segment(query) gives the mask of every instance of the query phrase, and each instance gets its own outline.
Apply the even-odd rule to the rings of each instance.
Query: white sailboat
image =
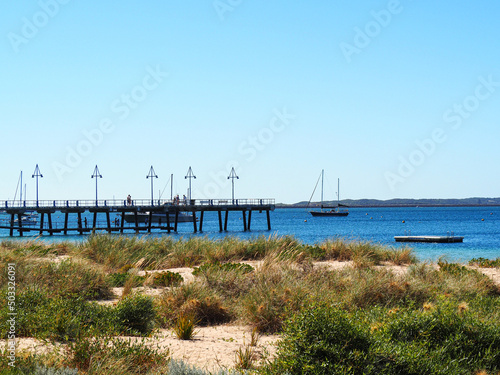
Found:
[[[38,213],[35,212],[30,210],[28,210],[23,213],[21,217],[21,221],[23,225],[27,224],[28,225],[34,225],[37,223],[38,217]],[[19,207],[23,206],[23,173],[21,170],[14,198],[14,201],[17,195],[17,190],[19,187]],[[26,185],[25,183],[24,190],[24,200],[26,200]],[[18,220],[16,217],[15,221],[17,222]]]
[[[311,215],[316,217],[333,216],[343,217],[348,216],[349,212],[346,208],[342,209],[339,207],[346,207],[340,204],[340,181],[338,178],[337,206],[327,206],[323,205],[323,196],[324,174],[324,170],[322,170],[321,175],[321,211],[309,211]]]

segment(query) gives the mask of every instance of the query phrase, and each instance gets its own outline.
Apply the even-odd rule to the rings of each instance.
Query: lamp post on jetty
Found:
[[[236,173],[233,166],[232,169],[227,179],[232,179],[232,202],[234,205],[234,178],[239,179],[239,178],[236,174]]]
[[[93,173],[91,176],[91,178],[95,178],[96,186],[96,206],[98,206],[98,182],[97,184],[98,178],[102,178],[102,176],[99,171],[98,166],[96,165]]]
[[[146,179],[151,178],[151,204],[153,207],[154,203],[153,198],[154,200],[153,191],[153,178],[158,178],[158,177],[155,172],[153,168],[153,166],[152,165],[147,176],[145,177],[148,178]]]
[[[190,203],[191,201],[191,180],[192,178],[196,179],[196,177],[193,172],[190,165],[187,174],[185,177],[185,179],[188,179],[189,177],[189,186],[188,199]]]
[[[36,204],[37,208],[39,206],[38,189],[38,179],[39,177],[43,178],[43,175],[42,175],[38,166],[38,164],[36,164],[36,167],[32,176],[32,178],[35,178],[36,176]],[[21,193],[22,191],[22,185],[21,187]]]

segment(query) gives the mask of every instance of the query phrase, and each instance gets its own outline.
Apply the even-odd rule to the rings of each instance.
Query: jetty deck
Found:
[[[395,236],[394,238],[396,242],[416,242],[439,243],[454,243],[463,242],[464,237],[460,236],[449,235],[445,236],[427,235],[423,235],[421,236]]]
[[[229,212],[240,212],[242,216],[243,231],[251,230],[252,213],[261,213],[265,212],[267,221],[267,230],[271,230],[270,214],[275,208],[275,199],[209,199],[184,201],[140,199],[129,202],[125,200],[64,200],[42,201],[3,201],[0,205],[0,209],[9,215],[7,219],[0,222],[0,228],[9,230],[9,235],[14,236],[15,231],[22,237],[24,233],[37,232],[41,235],[47,233],[51,236],[55,233],[67,234],[71,232],[82,234],[94,231],[102,231],[123,233],[127,231],[144,232],[148,233],[154,230],[170,232],[177,232],[180,214],[184,213],[192,215],[193,232],[203,231],[203,220],[206,212],[216,212],[218,216],[219,231],[227,231]],[[53,215],[57,212],[64,214],[64,226],[54,226]],[[29,222],[25,216],[30,213],[37,213],[39,217],[36,222]],[[125,215],[133,215],[135,219],[132,224],[126,223]],[[153,220],[153,215],[166,215],[164,220]],[[92,220],[81,219],[84,213],[92,214]],[[146,213],[148,220],[139,220],[139,213],[142,219]],[[115,215],[115,220],[111,220],[111,214]],[[97,220],[104,216],[105,220]]]

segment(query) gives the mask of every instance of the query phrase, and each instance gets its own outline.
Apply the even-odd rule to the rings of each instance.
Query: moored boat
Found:
[[[309,211],[312,216],[317,217],[327,217],[331,216],[338,217],[343,217],[348,216],[349,212],[345,205],[340,204],[340,195],[339,191],[340,183],[338,178],[337,206],[327,206],[323,205],[323,200],[324,170],[322,170],[321,177],[321,211]]]

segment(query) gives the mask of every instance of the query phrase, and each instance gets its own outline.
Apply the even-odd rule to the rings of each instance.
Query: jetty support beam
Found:
[[[193,212],[193,228],[195,234],[197,231],[196,217],[196,213],[193,209],[192,214]]]
[[[148,223],[147,232],[150,233],[151,233],[152,219],[152,215],[153,211],[151,211],[153,210],[149,211],[148,219]]]
[[[246,214],[246,211],[244,210],[242,210],[242,215],[243,225],[244,231],[247,231]]]
[[[78,220],[77,218],[77,221],[79,234],[82,235],[83,233],[82,224],[82,220],[81,213],[79,210],[77,213]]]
[[[199,231],[202,232],[203,221],[204,215],[204,210],[201,210],[200,213],[200,222]]]
[[[43,212],[41,212],[40,215],[40,229],[39,234],[42,235],[43,233],[44,217],[45,213]]]
[[[48,212],[47,213],[49,228],[49,235],[51,236],[53,235],[53,231],[52,222],[51,214],[52,213]]]
[[[171,232],[170,219],[170,212],[168,211],[166,212],[167,232],[169,233]]]
[[[68,219],[69,213],[67,212],[65,212],[64,227],[64,235],[67,235],[68,227]]]
[[[120,233],[123,233],[123,227],[125,224],[125,211],[122,212],[122,217],[120,225]]]
[[[14,220],[15,214],[16,213],[11,213],[10,228],[10,232],[9,232],[11,237],[13,236],[14,226],[15,218]]]
[[[22,216],[21,212],[18,212],[18,228],[20,237],[24,236],[23,235],[22,220]]]
[[[106,213],[107,225],[107,229],[108,233],[111,233],[111,229],[110,214],[109,210],[107,210]]]

